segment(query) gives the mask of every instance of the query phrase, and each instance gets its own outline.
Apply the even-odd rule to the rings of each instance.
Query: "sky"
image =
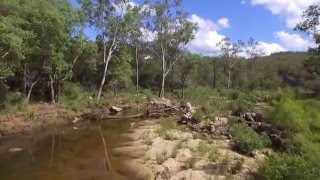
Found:
[[[189,21],[197,23],[199,27],[194,40],[190,42],[189,50],[195,53],[199,53],[205,55],[217,55],[220,51],[216,44],[221,41],[224,37],[228,37],[233,41],[241,40],[245,41],[252,37],[259,43],[259,48],[267,55],[277,52],[288,51],[306,51],[310,47],[316,46],[310,36],[293,30],[296,24],[301,21],[301,15],[308,6],[314,4],[320,4],[320,0],[197,0],[183,0],[185,11],[189,13]],[[85,32],[94,40],[95,34],[92,29],[88,28]],[[75,0],[72,0],[73,4],[76,5]],[[140,0],[134,0],[136,4]]]

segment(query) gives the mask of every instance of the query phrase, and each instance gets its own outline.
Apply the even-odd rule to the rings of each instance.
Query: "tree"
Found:
[[[140,27],[143,16],[143,13],[141,13],[142,5],[138,6],[134,6],[127,0],[119,1],[121,0],[78,0],[88,18],[88,22],[98,30],[98,33],[102,40],[103,44],[103,59],[104,69],[98,92],[97,97],[97,101],[99,101],[104,87],[108,70],[109,63],[114,52],[122,47],[128,40],[133,31]]]
[[[319,97],[320,95],[320,42],[320,36],[318,26],[319,28],[320,22],[319,20],[320,16],[320,6],[318,5],[312,5],[308,7],[308,8],[302,15],[302,22],[298,23],[295,29],[304,32],[308,34],[312,34],[314,37],[315,41],[318,46],[317,48],[309,48],[309,51],[311,55],[312,55],[310,59],[304,63],[306,70],[309,75],[307,79],[306,80],[306,86],[310,89],[314,91]]]
[[[197,28],[196,24],[189,22],[187,18],[187,13],[184,12],[182,4],[182,0],[167,0],[163,1],[152,1],[150,4],[151,9],[155,12],[150,14],[147,25],[146,30],[155,36],[153,40],[148,43],[148,47],[153,57],[162,61],[162,76],[161,85],[159,93],[159,97],[164,97],[165,89],[165,81],[166,77],[178,59],[180,59],[183,54],[188,49],[188,44],[194,37],[194,33]]]
[[[244,46],[244,51],[246,55],[246,57],[249,61],[248,64],[249,68],[246,79],[249,80],[250,87],[252,88],[254,87],[256,83],[257,73],[257,60],[259,57],[264,55],[264,54],[261,48],[259,48],[259,44],[254,38],[250,37],[250,39],[246,42],[242,42],[242,43]]]
[[[222,57],[226,59],[227,62],[228,60],[228,65],[227,69],[228,75],[227,84],[227,88],[230,89],[232,85],[231,78],[231,72],[234,67],[238,61],[239,59],[238,54],[243,50],[241,49],[244,45],[243,46],[243,42],[239,41],[238,44],[234,43],[231,42],[229,38],[224,38],[216,45],[219,47],[220,47],[222,53]]]
[[[195,64],[194,59],[192,59],[192,55],[188,54],[185,58],[182,58],[182,60],[178,62],[177,66],[180,77],[180,80],[182,84],[181,96],[183,100],[185,96],[184,94],[184,90],[187,85],[186,83],[187,81],[188,76],[190,75],[193,69]]]
[[[120,90],[125,89],[129,90],[132,89],[132,78],[131,80],[132,70],[131,61],[133,56],[129,50],[131,50],[126,46],[123,47],[117,51],[113,57],[113,59],[110,64],[110,69],[109,74],[108,83],[114,93],[115,97],[117,95]]]

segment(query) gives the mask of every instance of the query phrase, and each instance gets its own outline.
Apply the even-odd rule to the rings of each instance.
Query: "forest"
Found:
[[[1,124],[10,116],[14,116],[18,113],[25,113],[27,117],[31,116],[29,108],[35,105],[44,103],[70,109],[77,113],[89,108],[108,106],[116,100],[120,99],[127,103],[140,103],[157,97],[192,103],[202,107],[194,115],[199,121],[205,117],[209,119],[216,116],[231,116],[230,113],[239,110],[250,111],[255,109],[257,103],[268,103],[268,108],[262,111],[266,121],[286,134],[288,142],[284,148],[273,145],[264,145],[274,150],[274,155],[266,157],[257,172],[266,179],[319,179],[320,175],[320,58],[320,47],[310,48],[308,52],[283,52],[265,55],[258,46],[258,42],[253,38],[245,40],[222,39],[217,45],[222,52],[212,57],[188,51],[188,45],[194,38],[198,25],[187,20],[189,15],[184,9],[182,0],[148,0],[136,5],[126,0],[77,0],[78,7],[68,0],[7,0],[0,3],[0,135],[6,128]],[[313,36],[316,43],[320,43],[318,31],[320,11],[320,5],[312,5],[301,15],[303,20],[296,26],[295,30]],[[257,149],[259,139],[254,139],[256,132],[240,133],[241,126],[231,125],[230,132],[238,142],[238,146],[246,153],[249,148]],[[89,27],[97,33],[96,39],[92,40],[84,31]]]

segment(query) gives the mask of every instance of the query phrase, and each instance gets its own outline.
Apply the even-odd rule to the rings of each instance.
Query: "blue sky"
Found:
[[[286,51],[304,51],[310,46],[315,46],[311,38],[299,32],[293,31],[295,24],[301,20],[300,16],[305,9],[311,4],[320,3],[320,0],[201,0],[197,1],[193,0],[184,0],[184,5],[185,9],[190,15],[189,20],[198,23],[199,29],[194,40],[190,44],[190,50],[194,52],[209,55],[214,55],[219,53],[219,48],[215,45],[224,37],[230,37],[233,41],[242,40],[248,40],[251,36],[259,42],[259,46],[267,55],[275,52]],[[89,28],[86,32],[92,38],[94,38],[94,33]],[[140,0],[134,0],[136,4]],[[74,5],[75,0],[72,0]]]

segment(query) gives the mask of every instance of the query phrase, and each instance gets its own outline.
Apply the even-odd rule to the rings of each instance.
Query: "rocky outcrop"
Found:
[[[167,99],[161,98],[163,99],[153,99],[149,101],[146,105],[146,111],[147,109],[146,116],[146,117],[150,118],[154,118],[167,117],[177,114],[179,114],[179,110],[178,107],[175,102],[172,101]]]
[[[289,137],[285,132],[280,130],[276,127],[266,121],[265,117],[262,114],[253,112],[245,112],[241,109],[235,110],[232,114],[238,118],[238,122],[245,123],[247,124],[260,135],[267,135],[270,139],[272,143],[272,144],[275,148],[285,150],[288,146],[290,142],[288,137]]]

